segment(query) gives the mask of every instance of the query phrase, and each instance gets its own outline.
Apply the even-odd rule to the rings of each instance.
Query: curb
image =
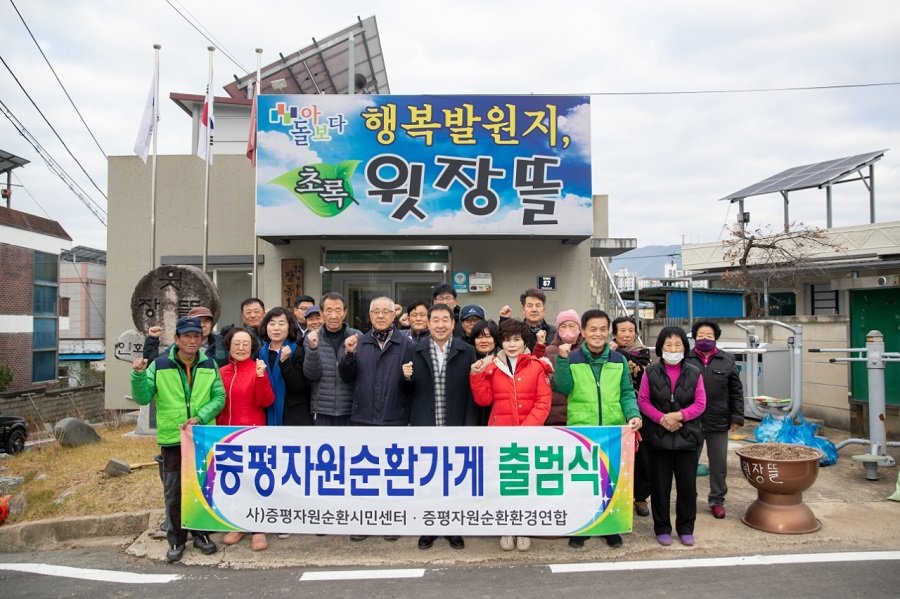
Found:
[[[147,510],[149,511],[118,513],[96,516],[85,516],[67,519],[46,520],[27,522],[0,527],[0,553],[12,553],[53,548],[57,543],[92,537],[137,536],[159,521],[162,510]]]

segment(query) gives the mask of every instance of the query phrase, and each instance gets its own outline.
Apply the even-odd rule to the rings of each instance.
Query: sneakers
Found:
[[[530,537],[524,536],[517,536],[516,539],[516,547],[518,551],[528,551],[531,547],[531,541]]]
[[[254,533],[251,538],[251,551],[263,551],[267,549],[269,545],[267,538],[265,533]]]
[[[719,504],[714,504],[709,507],[714,518],[719,519],[724,519],[726,515],[726,511],[723,505]]]
[[[166,559],[167,563],[172,563],[180,561],[182,559],[185,548],[184,543],[179,545],[171,545],[166,553]]]
[[[641,517],[647,517],[650,515],[650,511],[648,507],[648,503],[645,501],[635,501],[634,504],[635,513]]]
[[[669,534],[656,534],[656,539],[659,544],[663,546],[670,546],[672,543],[672,536]]]
[[[516,538],[512,536],[500,536],[500,546],[503,551],[511,551],[515,549],[516,543]]]
[[[584,537],[570,537],[568,541],[568,545],[570,548],[577,549],[583,548],[586,540]]]
[[[620,548],[623,546],[623,542],[622,537],[618,534],[611,535],[607,535],[605,538],[607,545],[611,548]]]
[[[205,555],[210,555],[216,553],[217,549],[216,544],[210,539],[208,534],[204,533],[194,533],[193,544],[194,548],[198,549]]]
[[[226,534],[223,539],[223,544],[228,545],[234,545],[238,543],[245,537],[247,533],[238,531],[234,531]]]
[[[694,537],[690,534],[685,534],[683,535],[679,535],[680,540],[683,545],[688,546],[693,546],[695,543]]]

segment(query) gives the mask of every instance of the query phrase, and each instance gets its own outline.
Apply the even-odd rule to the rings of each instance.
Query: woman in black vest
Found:
[[[673,473],[676,485],[676,518],[675,529],[682,543],[688,547],[694,544],[693,530],[696,517],[696,470],[703,439],[699,418],[705,410],[706,397],[702,379],[698,368],[683,361],[689,344],[685,331],[679,327],[664,327],[656,341],[656,354],[663,360],[647,367],[639,388],[638,405],[644,417],[643,437],[650,450],[651,508],[656,538],[661,545],[667,546],[672,544],[672,528],[670,516],[670,501]]]

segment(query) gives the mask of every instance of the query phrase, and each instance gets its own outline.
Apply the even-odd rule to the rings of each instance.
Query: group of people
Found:
[[[159,356],[159,327],[149,329],[144,356],[133,363],[132,395],[142,405],[155,399],[167,520],[168,562],[181,560],[188,538],[180,517],[180,429],[195,424],[294,426],[629,426],[637,432],[633,507],[638,516],[652,516],[656,538],[661,545],[671,545],[673,529],[684,545],[694,545],[697,465],[705,441],[710,467],[710,509],[714,518],[724,518],[728,430],[743,426],[743,395],[733,356],[715,346],[722,330],[713,321],[698,321],[692,326],[693,350],[684,329],[664,327],[655,343],[656,363],[640,340],[632,317],[611,318],[601,310],[562,310],[551,325],[545,319],[546,296],[535,288],[521,293],[522,319],[514,318],[511,306],[504,306],[495,323],[478,304],[458,306],[456,292],[450,284],[434,286],[431,301],[415,301],[404,309],[388,297],[376,297],[369,305],[370,329],[364,333],[347,325],[347,303],[339,292],[326,292],[317,303],[311,296],[300,296],[292,309],[276,307],[266,311],[262,301],[251,297],[241,305],[242,323],[214,334],[212,312],[198,307],[177,322],[174,345]],[[501,536],[501,549],[527,551],[532,543],[528,536]],[[206,554],[218,550],[208,534],[193,531],[193,545]],[[269,545],[265,533],[250,533],[252,550],[264,550]],[[676,485],[676,516],[674,530],[669,512],[673,477]],[[234,532],[224,535],[224,544],[236,544],[249,533]],[[450,546],[460,550],[466,545],[462,536],[447,536]],[[430,549],[438,537],[421,536],[418,548]],[[610,547],[622,547],[622,537],[617,534],[604,537]],[[584,536],[568,539],[572,548],[584,546]],[[353,535],[350,540],[363,541],[367,536]]]

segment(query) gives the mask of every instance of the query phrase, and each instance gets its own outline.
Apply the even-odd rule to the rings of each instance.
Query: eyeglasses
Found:
[[[394,311],[389,309],[374,309],[370,310],[370,314],[376,316],[386,316],[393,315]]]
[[[456,299],[453,295],[447,294],[445,295],[441,295],[437,296],[434,298],[437,302],[444,303],[450,301],[452,301]]]

